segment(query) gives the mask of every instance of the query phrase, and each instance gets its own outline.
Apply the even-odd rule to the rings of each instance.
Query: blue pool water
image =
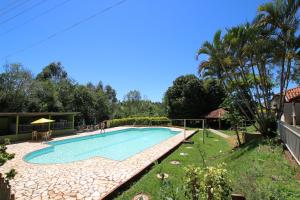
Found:
[[[62,140],[60,141],[49,142],[50,147],[35,151],[26,155],[24,158],[27,162],[44,164],[65,163],[81,160],[84,160],[93,157],[98,156],[120,161],[128,158],[150,147],[179,133],[179,131],[173,131],[167,128],[130,128],[122,130],[114,131],[105,133]]]

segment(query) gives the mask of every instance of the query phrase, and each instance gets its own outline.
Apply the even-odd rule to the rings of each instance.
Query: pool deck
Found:
[[[184,134],[182,129],[174,128],[170,128],[173,130],[178,130],[182,132],[133,156],[123,161],[117,161],[108,159],[101,157],[95,157],[85,160],[62,164],[32,164],[24,161],[23,158],[27,153],[49,146],[47,144],[39,142],[25,142],[13,144],[7,146],[7,151],[16,154],[14,159],[9,161],[0,168],[0,173],[8,172],[11,168],[15,168],[18,174],[10,182],[12,190],[15,195],[17,200],[26,199],[34,200],[43,199],[55,199],[59,200],[66,199],[83,199],[88,200],[101,199],[129,180],[148,166],[182,142],[184,138]],[[56,141],[64,139],[79,137],[89,135],[98,134],[100,131],[94,131],[63,137],[55,138],[51,141]],[[129,128],[130,127],[118,127],[105,130],[107,132]],[[186,130],[186,137],[191,136],[195,131],[190,131]]]

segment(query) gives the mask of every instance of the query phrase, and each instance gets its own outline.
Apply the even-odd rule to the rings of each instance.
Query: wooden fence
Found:
[[[279,121],[278,124],[278,128],[280,135],[281,140],[282,140],[288,149],[299,165],[300,165],[300,129],[298,128],[281,121]]]
[[[9,184],[8,180],[7,180],[3,177],[1,173],[0,174],[0,200],[15,200],[15,196],[16,195],[12,194],[11,190],[11,186]]]

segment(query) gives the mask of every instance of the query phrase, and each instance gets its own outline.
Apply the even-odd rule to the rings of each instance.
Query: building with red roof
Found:
[[[284,109],[283,114],[281,120],[288,123],[289,124],[296,126],[296,125],[300,125],[300,86],[290,89],[288,89],[285,93],[285,99],[284,97],[285,102],[284,105]],[[279,102],[280,98],[279,94],[275,94],[272,101],[272,107],[275,108],[276,108]]]
[[[205,115],[205,117],[207,120],[214,121],[218,121],[219,130],[221,127],[221,121],[224,117],[224,115],[225,115],[227,111],[226,110],[222,108],[218,108],[218,109],[212,111]]]

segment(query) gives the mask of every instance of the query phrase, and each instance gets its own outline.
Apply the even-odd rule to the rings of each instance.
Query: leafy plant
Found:
[[[7,145],[11,144],[10,139],[8,138],[4,138],[4,144]]]
[[[198,200],[200,196],[200,187],[201,183],[200,176],[201,168],[191,165],[185,168],[184,167],[185,172],[184,181],[183,180],[184,186],[184,193],[186,198],[193,200]]]
[[[14,158],[15,154],[11,154],[6,152],[7,148],[5,144],[1,144],[0,147],[0,166],[1,166],[8,160],[10,160]]]
[[[14,178],[17,173],[15,169],[11,169],[9,172],[5,173],[6,177],[6,179],[11,180]]]
[[[6,140],[5,143],[5,144],[0,145],[0,166],[4,165],[7,161],[13,159],[15,155],[16,154],[11,154],[6,152],[7,149],[6,144],[11,142],[8,141],[10,140]],[[7,179],[10,180],[14,178],[17,173],[15,169],[11,169],[9,172],[5,173]]]
[[[225,168],[225,164],[221,164],[214,167],[207,167],[203,169],[194,166],[190,166],[184,169],[186,172],[184,180],[184,184],[185,196],[189,199],[196,200],[200,199],[211,200],[215,199],[220,200],[230,199],[230,195],[232,191],[232,189],[230,185],[231,181],[229,179],[227,172]]]
[[[160,195],[159,195],[161,200],[181,200],[180,198],[181,188],[177,187],[169,181],[167,180],[161,180],[160,185]]]
[[[206,156],[207,158],[206,151],[201,147],[204,145],[200,144],[197,144],[196,146],[201,158],[203,168],[204,167],[206,167],[207,166],[206,161]]]
[[[225,168],[225,164],[223,163],[221,164],[220,164],[215,167],[208,167],[203,170],[200,170],[200,181],[201,179],[200,186],[200,192],[201,196],[203,199],[212,200],[212,199],[221,200],[230,199],[230,195],[232,191],[231,185],[230,187],[231,182],[228,176],[227,170]]]

